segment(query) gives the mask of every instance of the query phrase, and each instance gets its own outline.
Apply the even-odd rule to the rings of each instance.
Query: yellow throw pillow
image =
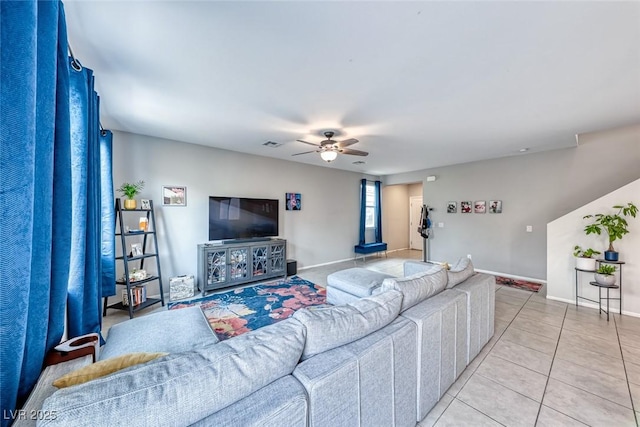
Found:
[[[79,369],[71,372],[59,378],[52,383],[56,388],[63,388],[84,383],[94,379],[99,378],[129,367],[148,362],[159,357],[167,355],[169,353],[132,353],[96,362]]]

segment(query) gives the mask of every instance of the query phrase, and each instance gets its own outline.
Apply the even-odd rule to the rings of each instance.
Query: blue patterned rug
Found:
[[[326,289],[296,276],[224,292],[189,301],[169,303],[167,309],[172,310],[200,305],[212,329],[221,341],[277,322],[291,316],[295,311],[305,307],[322,305],[326,304]]]

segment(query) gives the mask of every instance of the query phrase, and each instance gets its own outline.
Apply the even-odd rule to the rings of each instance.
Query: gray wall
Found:
[[[546,224],[555,219],[640,177],[640,125],[613,130],[582,135],[578,147],[569,149],[530,154],[386,176],[385,186],[423,181],[424,203],[434,207],[431,216],[433,223],[444,222],[444,228],[434,228],[434,235],[430,242],[430,260],[451,262],[470,253],[476,268],[537,279],[546,279]],[[503,214],[461,214],[459,205],[461,200],[503,200]],[[446,201],[458,201],[458,214],[446,214]],[[427,175],[437,175],[436,182],[426,182]],[[533,225],[533,233],[525,232],[526,225]]]
[[[280,199],[280,237],[287,239],[287,257],[297,259],[299,268],[353,257],[353,246],[358,242],[360,178],[369,177],[356,173],[245,154],[174,141],[115,131],[113,154],[114,187],[118,188],[125,181],[145,180],[146,185],[139,198],[153,199],[157,210],[158,234],[165,288],[170,276],[196,273],[196,245],[208,241],[208,196],[233,196]],[[187,207],[163,207],[161,203],[161,185],[187,185]],[[285,192],[301,193],[302,211],[285,211]]]

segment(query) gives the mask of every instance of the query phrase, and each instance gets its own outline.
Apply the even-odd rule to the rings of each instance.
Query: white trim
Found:
[[[510,278],[518,280],[523,280],[541,284],[547,284],[546,280],[527,277],[525,276],[521,276],[503,273],[499,272],[495,272],[487,270],[475,269],[475,271],[487,274],[496,275],[498,276]]]

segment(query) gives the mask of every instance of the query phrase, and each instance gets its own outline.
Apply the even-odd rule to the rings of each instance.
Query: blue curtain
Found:
[[[102,296],[115,295],[114,234],[114,211],[111,169],[111,132],[100,133],[99,124],[99,98],[94,89],[94,78],[92,70],[81,66],[79,71],[71,65],[70,73],[71,157],[72,166],[71,181],[73,197],[69,218],[72,234],[71,242],[70,271],[68,290],[67,319],[68,336],[76,336],[92,332],[101,332],[101,304]]]
[[[367,183],[366,179],[361,179],[361,189],[360,202],[361,206],[360,213],[359,241],[359,245],[364,245],[366,240],[365,234],[366,212],[366,189]]]
[[[382,243],[382,219],[381,196],[381,181],[375,181],[375,243]]]
[[[2,414],[6,414],[20,405],[37,380],[46,353],[61,340],[65,325],[65,308],[68,307],[68,336],[100,331],[100,296],[114,287],[113,230],[103,233],[100,222],[108,220],[113,228],[113,201],[111,173],[110,132],[98,139],[98,105],[90,69],[70,74],[64,8],[59,1],[0,1],[0,42],[1,52],[0,81],[0,194],[2,255],[0,259],[0,354],[2,365],[0,376]],[[3,415],[2,426],[9,425],[12,421]],[[103,207],[106,196],[109,200],[107,209]]]

